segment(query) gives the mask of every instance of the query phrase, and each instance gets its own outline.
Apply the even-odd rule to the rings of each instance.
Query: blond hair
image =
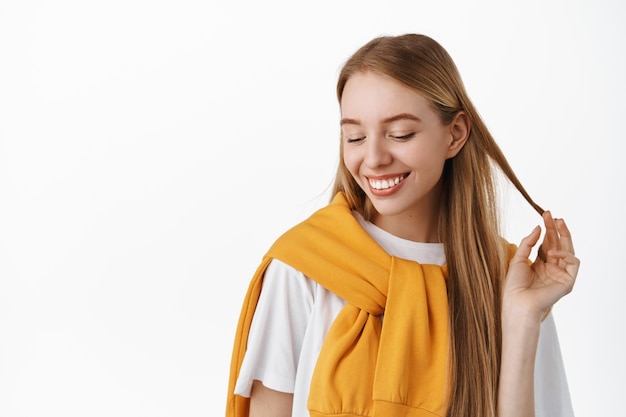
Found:
[[[376,38],[359,49],[344,65],[337,83],[337,96],[340,103],[346,82],[354,74],[370,71],[392,77],[427,98],[444,124],[448,125],[460,111],[465,111],[471,126],[468,140],[456,156],[446,161],[443,173],[443,186],[438,227],[440,236],[445,248],[448,272],[448,292],[451,330],[450,381],[448,416],[495,416],[501,352],[501,288],[506,269],[506,257],[499,227],[494,168],[498,168],[539,213],[544,212],[531,198],[523,187],[469,99],[455,64],[444,48],[434,40],[424,35],[409,34],[400,36]],[[367,219],[372,220],[376,211],[340,158],[333,193],[344,192],[350,205]]]

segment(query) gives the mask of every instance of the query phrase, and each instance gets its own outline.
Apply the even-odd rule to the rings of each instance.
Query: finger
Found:
[[[522,240],[515,254],[511,260],[511,262],[520,262],[527,263],[529,257],[532,249],[538,241],[541,234],[541,228],[537,225],[530,234],[524,238]]]
[[[580,260],[576,257],[570,252],[563,250],[559,251],[550,251],[547,256],[551,258],[557,260],[558,265],[566,270],[568,274],[575,278],[578,272],[580,264]]]
[[[548,252],[547,256],[550,258],[558,259],[560,260],[564,260],[569,263],[575,264],[576,263],[580,263],[580,260],[574,256],[574,254],[568,251],[564,250],[552,250]]]
[[[546,252],[544,249],[543,245],[544,244],[540,245],[537,253],[537,257],[544,262],[546,262]]]
[[[543,257],[547,261],[546,253],[551,250],[558,250],[562,248],[560,248],[559,237],[557,229],[556,224],[549,210],[542,215],[546,229],[545,235],[543,241],[541,245],[541,249]]]
[[[557,230],[559,234],[559,240],[561,245],[561,249],[575,254],[575,252],[571,234],[564,220],[565,219],[556,219],[555,222]]]

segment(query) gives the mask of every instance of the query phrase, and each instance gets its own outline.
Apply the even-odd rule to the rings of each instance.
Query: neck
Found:
[[[423,207],[418,210],[414,210],[393,215],[381,215],[376,213],[373,218],[373,223],[382,229],[398,237],[416,242],[433,243],[440,243],[441,239],[439,234],[438,225],[439,206]]]
[[[437,219],[417,214],[403,214],[405,213],[392,216],[375,216],[373,223],[382,229],[398,237],[416,242],[433,243],[439,243],[440,239],[438,234]]]

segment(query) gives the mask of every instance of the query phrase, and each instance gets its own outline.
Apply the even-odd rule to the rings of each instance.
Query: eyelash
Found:
[[[411,133],[405,135],[399,136],[393,136],[394,139],[405,140],[407,140],[415,136],[415,132],[411,132]]]
[[[356,138],[352,139],[348,138],[347,141],[347,143],[355,143],[360,141],[364,139],[365,138]]]
[[[405,135],[399,136],[390,136],[394,139],[399,140],[406,140],[410,139],[415,136],[416,132],[412,132],[410,133]],[[347,143],[356,143],[361,141],[366,138],[365,137],[362,137],[358,138],[352,138],[354,139],[347,138]]]

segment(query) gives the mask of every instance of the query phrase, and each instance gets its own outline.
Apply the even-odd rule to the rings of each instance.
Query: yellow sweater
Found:
[[[308,403],[311,417],[331,416],[338,417],[366,416],[379,417],[429,417],[445,415],[448,373],[447,365],[449,344],[448,305],[445,279],[447,274],[445,266],[426,265],[390,256],[363,230],[354,217],[344,196],[340,192],[329,205],[320,210],[279,238],[264,257],[251,282],[241,311],[233,352],[226,413],[226,417],[248,417],[249,399],[233,394],[234,388],[246,349],[248,333],[260,292],[264,272],[272,259],[278,259],[290,265],[347,301],[330,328],[319,356],[313,376]],[[381,316],[384,312],[385,323],[382,327]]]

